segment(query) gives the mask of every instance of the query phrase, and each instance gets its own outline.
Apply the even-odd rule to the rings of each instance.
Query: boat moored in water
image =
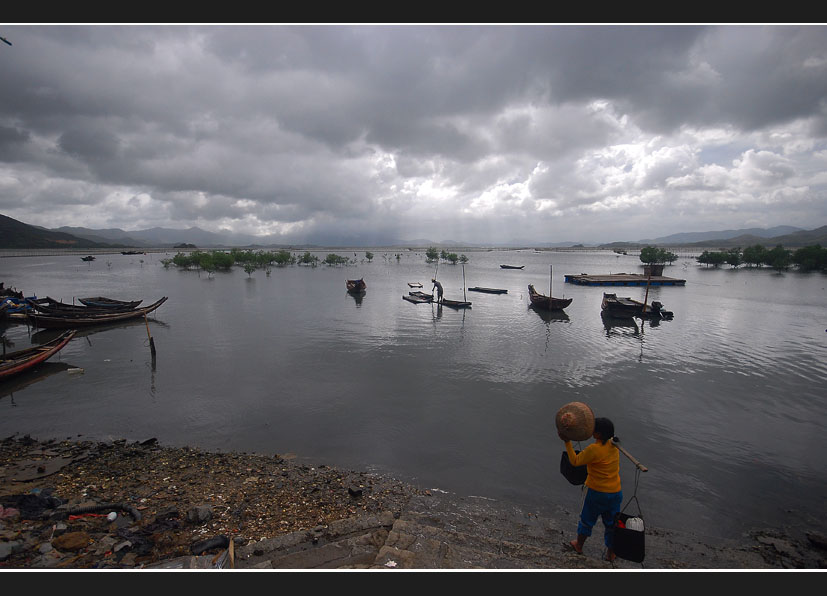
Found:
[[[149,306],[130,310],[101,311],[100,309],[95,309],[91,312],[53,314],[44,314],[36,312],[27,312],[27,318],[34,327],[45,328],[71,328],[123,321],[147,315],[161,306],[169,297],[162,297],[161,299]]]
[[[346,280],[347,291],[351,293],[361,293],[366,291],[366,284],[363,278],[356,280]]]
[[[75,336],[76,330],[69,330],[59,336],[51,341],[41,345],[28,348],[0,356],[0,381],[5,379],[29,369],[51,357],[63,348]]]
[[[78,298],[79,302],[89,307],[112,308],[136,308],[143,300],[127,301],[120,300],[99,296],[97,297]]]
[[[552,311],[559,311],[564,309],[570,305],[573,299],[571,298],[557,298],[546,296],[537,292],[532,284],[528,284],[528,288],[530,301],[532,306],[542,309]]]
[[[653,301],[650,305],[627,297],[619,297],[613,293],[604,293],[601,305],[602,311],[612,317],[624,319],[635,318],[673,319],[673,314],[671,311],[665,311],[661,302]]]

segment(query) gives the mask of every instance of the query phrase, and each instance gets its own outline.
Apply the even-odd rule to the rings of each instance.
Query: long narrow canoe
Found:
[[[129,301],[125,301],[103,297],[88,297],[77,299],[83,304],[90,307],[115,308],[136,308],[143,300]]]
[[[472,303],[468,301],[461,301],[446,299],[443,298],[439,303],[439,304],[453,308],[471,308]]]
[[[518,266],[502,264],[499,266],[503,269],[522,269],[524,268],[524,264],[523,266]]]
[[[28,348],[0,356],[0,380],[2,380],[24,371],[48,359],[62,349],[74,336],[76,330],[69,330],[59,336],[53,340],[42,345]]]
[[[403,295],[402,299],[416,304],[425,303],[429,303],[433,300],[413,295]]]
[[[102,313],[109,313],[129,310],[133,310],[136,307],[127,305],[106,307],[69,304],[54,299],[50,297],[46,297],[45,299],[27,300],[32,308],[41,313],[46,314],[65,315],[78,314],[85,316],[89,314]]]
[[[498,294],[505,294],[509,291],[507,289],[503,289],[482,287],[469,287],[467,291],[473,291],[485,293]]]
[[[71,328],[115,322],[141,317],[159,308],[169,297],[164,297],[149,306],[132,310],[100,313],[100,311],[83,316],[70,315],[66,316],[52,314],[48,315],[35,313],[28,313],[28,318],[33,326],[43,328]]]

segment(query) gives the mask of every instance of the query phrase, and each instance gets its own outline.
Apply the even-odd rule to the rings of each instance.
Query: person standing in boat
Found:
[[[435,279],[431,279],[434,285],[432,289],[432,294],[434,289],[436,289],[437,293],[437,303],[441,302],[443,295],[443,288],[440,282]]]
[[[606,559],[612,562],[615,558],[613,547],[614,525],[615,516],[619,513],[622,502],[622,495],[619,468],[619,451],[612,442],[614,434],[614,424],[607,418],[595,418],[593,437],[595,441],[579,453],[575,453],[571,441],[560,435],[561,439],[565,441],[565,447],[570,463],[575,466],[586,465],[588,474],[585,483],[587,491],[577,529],[577,539],[568,542],[572,549],[581,554],[584,543],[591,534],[599,516],[605,525],[604,542],[607,549]]]

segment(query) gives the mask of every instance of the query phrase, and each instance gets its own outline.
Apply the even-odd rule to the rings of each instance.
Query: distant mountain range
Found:
[[[723,248],[744,247],[757,244],[774,246],[780,244],[786,248],[797,247],[819,244],[827,247],[827,225],[813,230],[807,230],[790,226],[779,226],[767,229],[759,228],[705,232],[682,233],[638,242],[615,242],[599,246],[606,248],[637,247],[649,245],[655,245],[661,247],[674,247]]]
[[[195,227],[180,229],[154,228],[129,232],[116,228],[98,230],[80,227],[63,227],[52,230],[23,223],[0,214],[0,249],[47,248],[170,248],[184,243],[206,248],[234,246],[243,247],[274,247],[295,246],[277,242],[272,238],[247,235],[214,233]],[[757,244],[796,247],[818,244],[827,247],[827,225],[810,231],[786,225],[765,229],[761,228],[683,233],[635,242],[615,242],[597,245],[601,248],[634,248],[649,245],[720,248],[741,247]],[[426,239],[402,241],[380,236],[328,240],[324,246],[368,247],[373,246],[476,246],[472,243],[446,241],[436,242]],[[499,247],[543,247],[547,248],[579,246],[585,243],[571,242],[512,243],[495,245]],[[307,247],[322,245],[302,244]]]

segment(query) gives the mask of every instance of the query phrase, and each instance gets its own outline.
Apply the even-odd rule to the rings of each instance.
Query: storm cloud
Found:
[[[98,25],[52,26],[4,25],[0,33],[14,45],[0,47],[0,213],[34,225],[135,229],[158,226],[269,235],[284,241],[326,243],[327,238],[364,235],[399,240],[423,238],[477,243],[635,240],[686,231],[793,225],[810,229],[827,223],[827,28],[820,26],[644,26],[228,25],[222,26]]]

